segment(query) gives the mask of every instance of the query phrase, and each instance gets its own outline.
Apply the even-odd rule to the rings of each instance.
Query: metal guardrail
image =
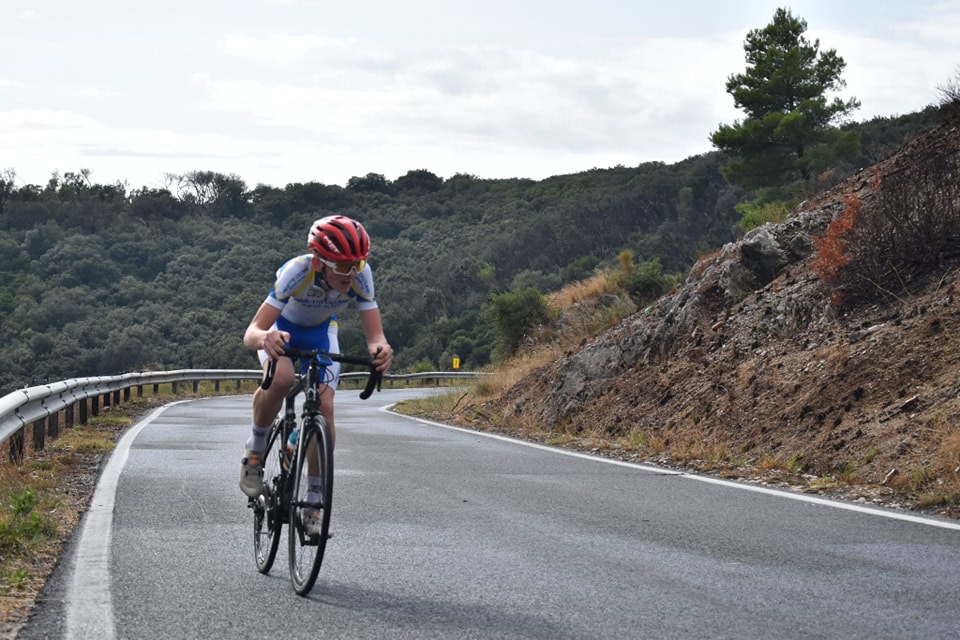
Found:
[[[59,434],[59,414],[64,412],[66,426],[72,426],[76,418],[82,425],[87,422],[89,412],[98,415],[101,398],[105,407],[130,399],[131,389],[137,389],[138,396],[142,396],[144,386],[152,385],[156,394],[161,384],[172,384],[175,392],[179,383],[192,383],[195,393],[200,381],[214,381],[217,392],[220,382],[236,381],[238,391],[242,380],[260,380],[263,371],[256,369],[212,370],[191,369],[159,372],[130,373],[114,376],[77,378],[19,389],[0,397],[0,445],[9,441],[11,460],[18,463],[23,460],[25,432],[28,426],[33,426],[34,450],[42,450],[47,435],[54,438]],[[385,380],[415,381],[420,380],[444,380],[473,379],[483,374],[472,372],[422,372],[411,374],[387,374]],[[366,372],[340,374],[343,380],[367,378]]]

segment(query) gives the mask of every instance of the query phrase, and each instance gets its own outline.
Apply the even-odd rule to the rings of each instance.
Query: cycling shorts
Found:
[[[272,328],[288,332],[291,336],[287,346],[298,349],[319,349],[334,353],[339,353],[338,328],[337,317],[333,316],[316,326],[304,327],[293,323],[281,316]],[[341,367],[339,362],[332,362],[323,368],[325,375],[321,378],[325,384],[335,390],[339,382]],[[268,358],[265,351],[259,349],[258,354],[261,366],[265,364]],[[306,361],[301,361],[301,374],[306,372],[307,366]]]

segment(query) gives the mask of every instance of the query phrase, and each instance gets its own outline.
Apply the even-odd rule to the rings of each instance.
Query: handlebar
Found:
[[[360,394],[361,399],[368,399],[375,389],[380,392],[382,380],[382,374],[372,365],[372,356],[353,356],[328,352],[324,350],[314,349],[309,350],[286,348],[284,357],[301,360],[318,358],[321,360],[326,359],[347,364],[351,364],[368,367],[370,372],[365,389]],[[260,387],[265,390],[270,388],[274,379],[277,360],[270,360]]]

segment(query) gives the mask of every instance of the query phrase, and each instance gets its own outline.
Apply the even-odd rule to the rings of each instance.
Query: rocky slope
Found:
[[[956,502],[960,496],[960,309],[956,296],[960,262],[945,258],[938,269],[883,303],[838,311],[829,303],[824,285],[809,268],[815,241],[843,208],[845,195],[856,194],[866,204],[873,196],[870,177],[918,163],[934,149],[960,167],[960,127],[955,120],[910,143],[885,162],[800,205],[787,221],[758,228],[712,257],[702,259],[680,289],[523,380],[497,401],[463,409],[458,419],[464,424],[510,431],[515,424],[543,424],[547,431],[531,437],[547,440],[567,435],[568,444],[623,458],[655,462],[890,505],[933,510],[946,515],[960,515]]]

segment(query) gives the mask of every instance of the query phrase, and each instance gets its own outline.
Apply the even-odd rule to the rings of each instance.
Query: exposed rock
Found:
[[[771,283],[787,265],[800,262],[810,251],[790,249],[791,245],[805,246],[811,234],[825,225],[822,218],[830,212],[819,212],[819,215],[808,215],[779,225],[767,224],[748,233],[741,242],[728,244],[703,272],[694,271],[680,290],[659,300],[651,309],[627,319],[620,327],[604,334],[572,356],[560,367],[542,416],[548,425],[556,425],[577,412],[596,390],[640,361],[645,365],[670,356],[681,347],[711,331],[717,320],[718,293],[723,305],[734,303]],[[794,294],[772,301],[769,331],[781,335],[804,328],[815,314],[809,303]],[[825,311],[820,301],[819,312]]]

